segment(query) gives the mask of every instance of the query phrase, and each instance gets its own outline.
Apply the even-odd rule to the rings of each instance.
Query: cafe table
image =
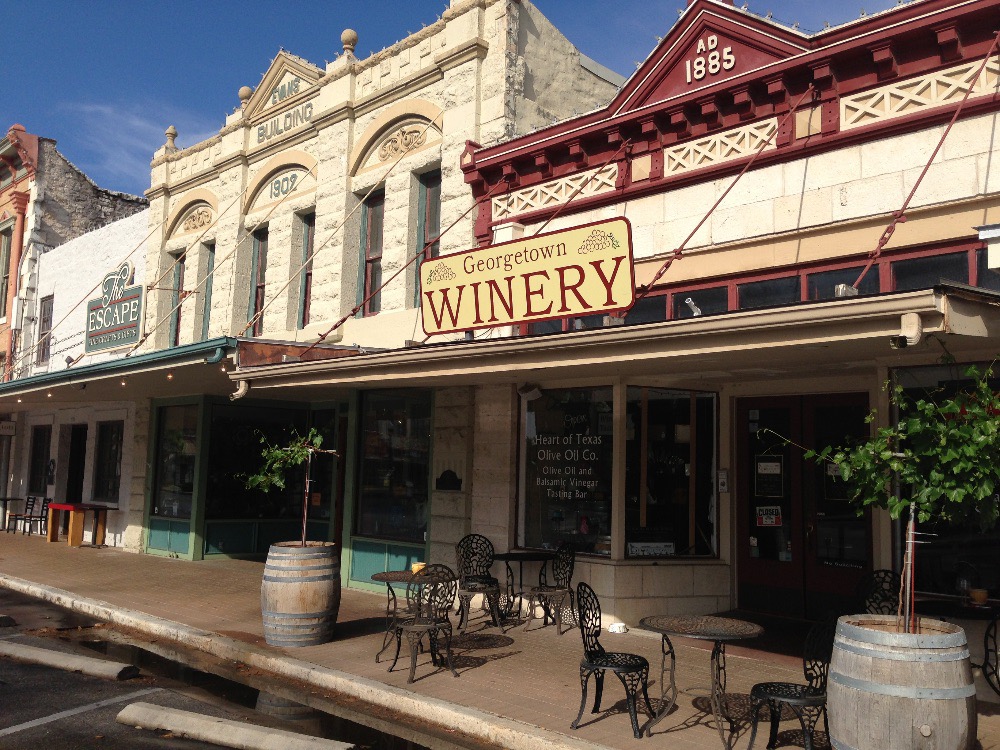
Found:
[[[507,598],[506,607],[501,607],[505,615],[510,616],[514,611],[514,600],[518,601],[518,612],[521,606],[525,589],[523,581],[523,563],[528,562],[540,562],[544,564],[555,559],[556,554],[554,550],[512,549],[506,552],[494,553],[494,560],[505,562],[507,574]],[[519,570],[517,591],[513,584],[514,578],[511,562],[517,562]]]
[[[660,679],[661,695],[659,712],[646,724],[645,731],[648,738],[653,727],[664,717],[669,714],[676,702],[678,692],[675,675],[676,657],[670,637],[684,637],[713,642],[710,661],[711,673],[711,688],[710,701],[717,728],[724,747],[728,747],[723,721],[729,723],[731,732],[733,722],[726,709],[726,674],[725,647],[728,642],[759,637],[763,632],[763,628],[757,624],[733,618],[710,616],[675,615],[671,616],[651,616],[640,619],[640,627],[661,634],[661,670]],[[670,660],[669,673],[669,687],[665,680],[667,656]]]
[[[387,587],[386,628],[382,647],[376,655],[375,660],[377,664],[381,656],[388,648],[393,639],[398,619],[397,612],[397,597],[392,584],[403,585],[409,585],[417,579],[417,574],[408,569],[376,573],[371,576],[371,581],[385,583]]]
[[[47,542],[58,542],[61,513],[65,512],[69,514],[67,541],[69,546],[80,547],[83,542],[83,531],[87,511],[94,512],[94,523],[92,541],[93,546],[104,546],[106,532],[107,506],[82,503],[48,503],[48,513]]]
[[[11,497],[0,497],[0,528],[6,529],[9,509],[9,504],[23,501],[23,498]]]

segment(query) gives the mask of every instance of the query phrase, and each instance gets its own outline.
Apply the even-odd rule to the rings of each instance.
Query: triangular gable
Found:
[[[300,99],[302,95],[318,81],[322,74],[321,70],[304,60],[281,50],[278,54],[265,74],[247,105],[247,109],[251,121],[286,107]]]
[[[712,0],[695,0],[674,27],[626,84],[609,106],[609,112],[614,115],[634,110],[726,81],[808,50],[807,37],[795,31],[744,12],[726,3]]]

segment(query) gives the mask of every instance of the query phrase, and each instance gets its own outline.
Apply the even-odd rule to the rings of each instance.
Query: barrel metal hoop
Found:
[[[291,554],[278,552],[276,553],[269,553],[268,558],[271,559],[294,560],[304,560],[325,559],[332,560],[336,557],[328,553],[317,553]]]
[[[855,625],[841,619],[837,624],[836,634],[858,641],[883,645],[916,648],[940,648],[966,646],[967,642],[964,631],[960,630],[956,633],[937,635],[924,635],[900,633],[889,633]]]
[[[265,571],[287,571],[291,572],[300,571],[306,571],[327,570],[332,569],[331,565],[328,564],[324,565],[298,566],[281,566],[265,565]]]
[[[296,577],[282,577],[263,575],[263,581],[271,582],[294,583],[316,582],[320,581],[339,580],[339,576],[328,575],[322,576]]]
[[[311,618],[313,619],[330,618],[330,613],[326,611],[322,611],[313,613],[288,613],[269,611],[262,611],[263,618],[276,618],[280,620],[287,619],[302,619]]]
[[[951,700],[976,696],[976,686],[972,684],[951,688],[927,688],[910,686],[892,685],[872,682],[851,677],[831,671],[828,679],[839,685],[865,692],[896,697],[920,699]]]
[[[917,662],[946,662],[959,661],[969,658],[970,654],[968,650],[923,654],[881,650],[877,649],[870,649],[855,645],[853,643],[837,642],[834,648],[863,656],[887,660]]]

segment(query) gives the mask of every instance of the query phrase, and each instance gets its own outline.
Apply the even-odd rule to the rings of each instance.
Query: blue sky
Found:
[[[238,103],[237,92],[242,85],[256,86],[281,47],[322,67],[341,50],[340,33],[347,26],[359,32],[358,57],[366,57],[434,21],[448,6],[447,0],[370,0],[360,3],[331,0],[175,0],[165,3],[148,0],[31,0],[18,15],[18,23],[6,30],[0,73],[4,82],[1,130],[18,121],[34,134],[56,139],[60,151],[102,187],[139,194],[149,186],[149,162],[154,150],[163,144],[165,127],[172,124],[179,130],[178,144],[186,147],[215,133]],[[534,0],[537,7],[585,54],[627,77],[670,29],[687,0]],[[825,23],[837,25],[893,6],[897,0],[749,0],[748,10],[811,31],[822,29]]]

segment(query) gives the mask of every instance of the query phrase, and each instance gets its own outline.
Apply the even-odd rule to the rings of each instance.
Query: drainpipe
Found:
[[[239,380],[237,390],[233,393],[229,395],[230,400],[233,401],[243,398],[248,392],[250,388],[249,380]]]

